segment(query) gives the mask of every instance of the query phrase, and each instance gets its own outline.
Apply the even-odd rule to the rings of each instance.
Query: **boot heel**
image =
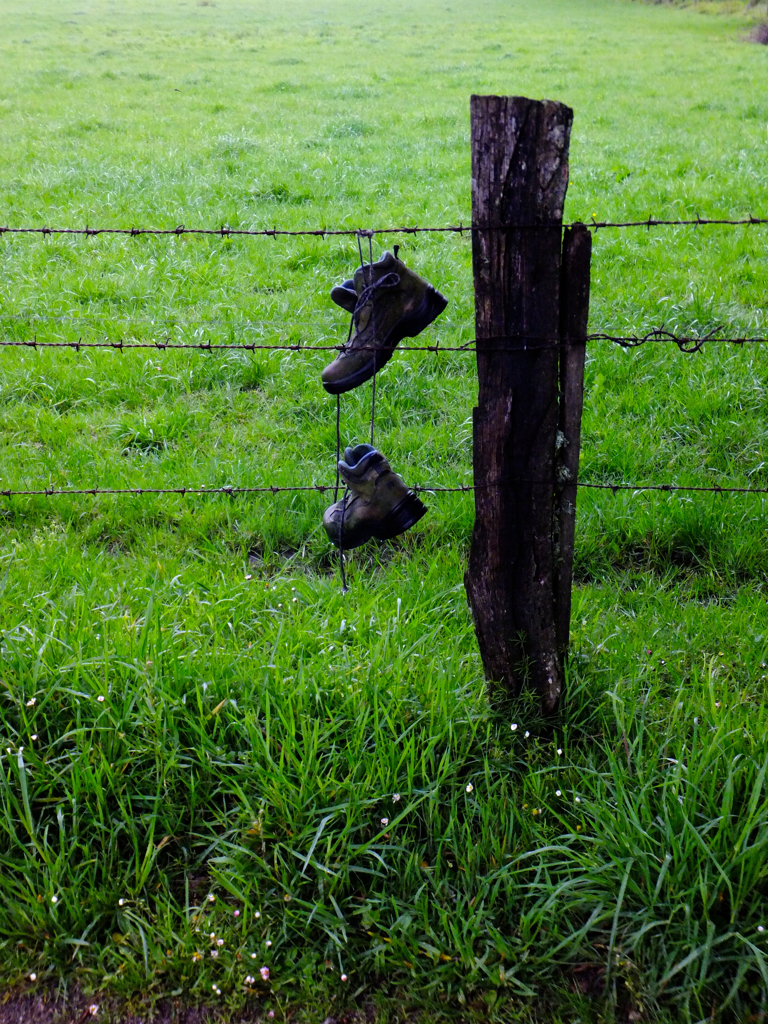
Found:
[[[413,312],[403,323],[401,328],[403,337],[415,337],[434,321],[446,308],[448,301],[440,292],[430,285],[418,309]]]
[[[417,523],[427,513],[427,508],[414,492],[409,491],[405,498],[390,512],[386,518],[376,530],[374,535],[381,540],[390,539],[404,532]]]

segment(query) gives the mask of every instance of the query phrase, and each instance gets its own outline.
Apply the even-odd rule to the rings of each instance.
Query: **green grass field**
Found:
[[[322,531],[320,495],[1,499],[0,576],[0,986],[5,994],[76,990],[146,1009],[166,996],[317,1022],[347,1003],[377,1005],[382,1020],[404,1014],[489,1021],[762,1020],[768,997],[767,505],[762,497],[581,492],[568,695],[555,722],[540,721],[531,696],[491,708],[461,582],[474,513],[470,495],[428,495],[429,516],[403,537],[349,556],[350,593],[342,597],[335,556]],[[612,0],[427,0],[358,6],[331,0],[148,2],[138,0],[6,0],[0,15],[0,224],[68,226],[355,227],[469,222],[469,94],[491,92],[560,99],[576,109],[567,218],[768,214],[766,49],[743,42],[751,21],[740,3],[682,9]],[[0,488],[333,483],[336,405],[318,383],[324,354],[0,350]],[[327,294],[356,267],[355,239],[73,238],[0,237],[0,325],[6,338],[340,343],[348,325]],[[712,345],[694,357],[657,344],[630,353],[596,342],[588,354],[582,479],[768,486],[768,351]],[[766,227],[601,232],[595,237],[591,331],[639,332],[662,323],[690,333],[768,334]],[[471,483],[471,411],[476,392],[473,356],[398,353],[379,377],[376,442],[411,484]],[[465,236],[404,236],[401,255],[451,299],[425,337],[448,344],[473,337],[470,241]],[[366,440],[369,387],[342,400],[343,443]]]

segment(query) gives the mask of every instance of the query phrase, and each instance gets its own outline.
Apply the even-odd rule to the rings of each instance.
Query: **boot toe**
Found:
[[[338,548],[341,534],[341,514],[340,503],[336,503],[325,510],[323,517],[323,525],[329,539]]]
[[[321,380],[326,391],[332,394],[340,394],[353,389],[368,380],[373,375],[376,365],[374,355],[367,351],[354,350],[342,353],[322,371]]]
[[[326,509],[323,518],[323,524],[329,539],[337,548],[342,546],[345,551],[359,547],[371,539],[374,534],[370,523],[356,512],[353,499],[344,512],[343,532],[342,528],[342,519],[343,499]]]

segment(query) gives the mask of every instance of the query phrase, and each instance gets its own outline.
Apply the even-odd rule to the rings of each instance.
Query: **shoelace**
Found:
[[[339,537],[339,556],[342,587],[342,594],[346,594],[348,590],[346,578],[344,559],[343,536],[345,515],[348,497],[350,493],[349,487],[347,487],[342,500],[341,511],[341,517]]]
[[[392,270],[377,281],[372,281],[363,288],[357,300],[351,317],[347,340],[340,354],[346,351],[355,327],[359,328],[359,321],[362,310],[373,298],[378,290],[395,288],[400,282],[400,275]],[[343,595],[348,591],[344,561],[343,532],[347,501],[350,492],[347,486],[342,501],[339,543],[339,560]],[[336,480],[334,502],[338,500],[340,481],[339,461],[340,457],[340,395],[336,395]],[[372,384],[372,395],[370,433],[370,440],[373,445],[376,392],[376,372],[374,372]],[[358,236],[358,246],[360,253],[362,274],[365,279],[366,265],[363,257],[360,236]],[[374,313],[372,308],[370,321],[374,346],[376,341],[376,327]],[[373,258],[371,237],[369,237],[370,262],[367,267],[369,275],[373,275]],[[399,246],[394,246],[395,258]]]
[[[354,326],[359,329],[359,321],[362,310],[368,303],[379,289],[388,289],[396,287],[400,282],[400,275],[393,271],[385,275],[377,281],[373,281],[364,287],[358,298],[352,315]]]

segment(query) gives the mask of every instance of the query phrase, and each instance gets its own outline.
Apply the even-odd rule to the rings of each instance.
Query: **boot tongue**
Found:
[[[331,291],[331,299],[338,305],[350,313],[353,313],[357,302],[357,294],[353,281],[349,280],[340,285],[335,286]]]
[[[344,457],[347,464],[351,468],[357,465],[362,458],[376,450],[372,445],[365,443],[361,443],[353,448],[348,446],[345,450]]]
[[[339,461],[338,467],[343,477],[348,483],[361,480],[370,469],[386,461],[382,455],[376,449],[369,445],[359,445],[354,449],[347,449],[344,456],[348,461]]]

